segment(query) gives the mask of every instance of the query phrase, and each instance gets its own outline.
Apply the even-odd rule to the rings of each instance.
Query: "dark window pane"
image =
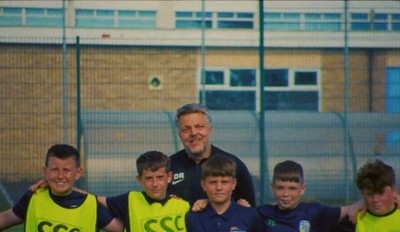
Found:
[[[193,12],[179,11],[175,13],[176,17],[191,17],[193,16]]]
[[[388,24],[387,22],[384,22],[380,23],[374,23],[374,30],[377,31],[387,31],[388,29]]]
[[[234,17],[234,13],[228,12],[219,12],[221,13],[217,13],[218,18],[232,18]]]
[[[370,29],[370,24],[368,23],[351,23],[351,30],[358,31],[366,31]]]
[[[265,86],[274,87],[287,87],[288,85],[288,70],[286,69],[267,69],[269,70],[265,70],[265,76],[266,80],[265,82]]]
[[[202,20],[177,20],[176,23],[176,28],[202,28]],[[205,21],[205,28],[211,28],[212,26],[212,22],[210,21]]]
[[[241,70],[230,70],[230,86],[256,86],[256,82],[255,71],[254,69],[243,69]]]
[[[223,85],[224,83],[224,72],[222,71],[205,71],[205,83],[201,83],[203,84],[212,85]]]
[[[352,13],[351,15],[351,19],[354,20],[362,20],[364,21],[368,20],[368,14],[366,13]]]
[[[218,28],[236,28],[249,29],[253,28],[253,21],[231,21],[233,20],[225,21],[222,20],[218,21]]]
[[[209,109],[214,110],[255,110],[255,91],[206,91],[205,100],[206,98],[206,104]],[[202,91],[200,91],[200,98],[202,98]]]
[[[264,106],[266,110],[286,110],[307,111],[318,111],[318,91],[264,91],[265,101]]]
[[[315,72],[296,72],[295,75],[295,85],[317,85],[317,73]]]

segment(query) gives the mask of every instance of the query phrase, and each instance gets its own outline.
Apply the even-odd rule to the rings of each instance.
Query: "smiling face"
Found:
[[[72,192],[72,188],[76,180],[80,178],[82,174],[82,168],[77,167],[75,159],[72,157],[70,157],[63,159],[58,158],[53,156],[48,158],[48,163],[46,167],[43,167],[43,176],[47,181],[50,189],[53,194],[59,196],[64,196],[68,195]]]
[[[178,123],[179,136],[182,143],[186,150],[192,157],[196,159],[207,158],[211,151],[210,136],[211,138],[212,128],[210,124],[207,119],[206,115],[202,113],[189,113],[189,114],[180,115]]]
[[[172,178],[172,172],[167,172],[165,168],[163,167],[153,171],[147,169],[143,170],[143,172],[141,176],[137,176],[137,180],[141,186],[142,186],[149,197],[155,200],[161,200],[165,198],[166,197],[167,187]]]
[[[231,195],[236,185],[236,178],[234,178],[230,176],[210,176],[202,180],[201,183],[203,189],[206,193],[208,197],[212,204],[216,204],[220,205],[224,204],[228,204],[230,203]]]
[[[366,205],[367,209],[372,213],[379,216],[384,215],[390,212],[394,209],[395,205],[395,199],[397,195],[397,189],[396,187],[386,186],[383,191],[382,193],[378,193],[368,190],[365,189],[361,191],[362,196]]]
[[[291,181],[285,181],[275,180],[271,185],[273,193],[278,204],[280,209],[284,210],[288,210],[293,209],[297,206],[300,201],[302,195],[304,194],[305,190],[305,185],[302,183]]]

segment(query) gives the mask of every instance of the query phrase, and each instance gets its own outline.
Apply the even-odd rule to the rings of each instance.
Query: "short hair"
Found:
[[[276,181],[287,181],[300,183],[304,183],[304,175],[302,166],[298,163],[294,161],[290,160],[286,160],[277,164],[274,168],[273,175],[273,182]]]
[[[177,109],[175,117],[175,124],[178,128],[179,118],[183,115],[194,113],[201,113],[205,115],[209,124],[213,123],[212,122],[211,116],[209,111],[207,107],[201,104],[195,103],[188,103],[190,104],[186,104]]]
[[[136,161],[136,165],[138,174],[141,177],[144,171],[145,170],[156,171],[161,168],[165,168],[166,172],[169,172],[170,168],[170,160],[168,156],[161,152],[157,151],[147,151],[139,156]]]
[[[211,176],[229,176],[235,178],[236,176],[236,163],[231,159],[230,158],[219,155],[213,155],[204,161],[201,167],[202,173],[202,178],[203,180]]]
[[[394,186],[396,185],[394,169],[380,160],[376,159],[369,161],[361,167],[358,171],[356,179],[357,186],[359,190],[369,190],[375,193],[383,193],[385,186]]]
[[[50,157],[55,157],[63,160],[71,157],[73,158],[77,167],[80,167],[80,154],[78,150],[74,147],[70,145],[66,144],[56,144],[52,146],[47,150],[47,152],[45,162],[45,166],[48,167]]]

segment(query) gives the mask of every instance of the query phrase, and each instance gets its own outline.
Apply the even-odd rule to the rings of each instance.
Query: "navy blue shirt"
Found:
[[[69,196],[59,196],[53,195],[49,190],[50,196],[55,203],[63,207],[72,209],[77,207],[81,205],[84,201],[88,195],[73,191]],[[27,191],[13,207],[12,209],[15,215],[22,219],[24,221],[26,221],[26,217],[29,204],[30,200],[33,195],[33,191]],[[97,224],[99,228],[103,228],[111,222],[113,218],[106,208],[97,202]]]
[[[243,207],[232,201],[230,206],[223,214],[219,215],[210,204],[203,211],[197,212],[189,212],[186,217],[186,224],[188,232],[264,232],[265,228],[262,219],[255,208],[249,207]]]
[[[309,230],[305,230],[303,231],[318,232],[327,232],[331,228],[339,221],[341,209],[340,207],[332,207],[320,204],[321,203],[309,203],[301,202],[295,209],[289,210],[281,210],[278,205],[269,205],[260,206],[258,210],[265,223],[268,232],[298,232],[302,228],[309,228]]]
[[[206,199],[208,198],[201,186],[201,164],[206,160],[204,159],[197,165],[194,160],[190,158],[185,149],[184,149],[170,156],[171,164],[171,170],[173,173],[173,179],[168,187],[168,192],[177,196],[189,202],[191,206],[199,199]],[[236,162],[236,174],[237,184],[235,189],[232,194],[232,197],[236,200],[241,199],[245,199],[253,206],[255,206],[256,202],[254,187],[251,176],[246,165],[239,158],[212,145],[211,150],[211,155],[220,155],[229,158]]]

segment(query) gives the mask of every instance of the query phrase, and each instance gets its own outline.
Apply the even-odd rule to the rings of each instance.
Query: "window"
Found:
[[[204,12],[204,16],[202,12],[193,12],[183,11],[179,11],[175,13],[176,20],[175,23],[175,27],[178,28],[202,28],[203,24],[203,17],[204,19],[204,24],[205,28],[212,28],[212,13],[210,12]]]
[[[22,8],[1,7],[0,7],[0,26],[21,26],[22,24]]]
[[[199,98],[205,100],[205,104],[211,109],[218,110],[255,110],[259,100],[257,97],[259,91],[256,68],[223,68],[219,69],[206,69],[204,80],[199,88]],[[265,69],[265,76],[266,80],[263,93],[266,100],[264,107],[268,110],[288,110],[319,111],[319,72],[315,70],[292,70],[291,69]]]
[[[205,81],[201,83],[211,85],[223,85],[224,83],[224,72],[222,71],[205,71]]]
[[[265,82],[265,86],[274,87],[286,87],[289,85],[288,74],[288,70],[286,69],[267,69],[269,70],[265,70],[265,75],[264,77],[266,78]]]
[[[351,30],[356,31],[368,31],[370,30],[370,26],[369,17],[368,13],[352,13],[350,18],[351,22]]]
[[[26,8],[25,12],[26,14],[26,24],[27,26],[38,27],[62,27],[63,23],[63,9],[55,9],[35,8]]]
[[[376,13],[378,14],[374,14],[373,24],[375,32],[376,31],[388,31],[389,27],[388,26],[388,14]]]
[[[81,9],[77,9],[76,12],[76,27],[87,28],[156,28],[156,11],[146,11],[124,10],[103,10]]]
[[[122,11],[117,11],[118,15],[118,20],[117,27],[120,28],[156,28],[156,12],[154,11],[136,11],[120,10]]]
[[[392,14],[391,17],[391,30],[394,31],[400,31],[400,14]]]
[[[265,70],[265,82],[264,93],[265,101],[264,106],[266,110],[291,110],[314,111],[318,111],[319,107],[318,75],[318,72],[314,70],[304,70],[272,69]]]
[[[298,13],[285,13],[271,12],[269,13],[264,13],[264,26],[265,30],[273,30],[292,31],[296,31],[300,30],[300,14]]]
[[[114,21],[114,12],[111,10],[101,10],[81,9],[77,9],[76,12],[76,27],[87,28],[112,28],[115,26]]]
[[[304,30],[317,31],[340,31],[341,27],[341,15],[338,13],[308,13],[304,14]]]
[[[231,70],[230,71],[230,86],[256,86],[256,79],[255,70],[253,69],[233,69]]]
[[[254,14],[249,12],[218,12],[217,15],[217,28],[222,29],[227,28],[246,29],[250,29],[254,28]]]

